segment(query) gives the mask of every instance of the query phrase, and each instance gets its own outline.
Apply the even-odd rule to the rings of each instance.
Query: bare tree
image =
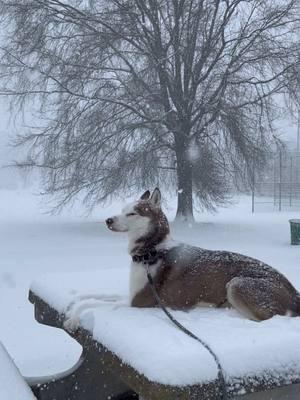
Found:
[[[271,139],[272,123],[276,113],[275,95],[295,87],[299,74],[299,43],[296,32],[299,15],[299,0],[78,0],[0,0],[2,25],[7,33],[2,51],[2,94],[9,95],[22,107],[33,99],[38,106],[40,126],[21,137],[19,142],[31,145],[27,160],[22,165],[40,167],[44,170],[46,192],[56,194],[61,206],[83,190],[90,205],[104,200],[111,196],[155,184],[178,189],[178,217],[193,218],[193,196],[207,207],[223,201],[227,188],[227,177],[236,169],[249,166],[254,160],[261,163]]]

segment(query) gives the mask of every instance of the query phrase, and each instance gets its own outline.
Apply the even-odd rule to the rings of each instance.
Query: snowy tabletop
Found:
[[[140,309],[129,307],[127,292],[129,271],[125,268],[95,272],[75,273],[71,275],[46,276],[34,282],[30,288],[33,292],[62,314],[73,304],[80,310],[80,325],[92,333],[93,337],[121,359],[151,381],[163,384],[181,386],[207,383],[217,378],[217,368],[212,356],[197,342],[173,326],[160,309]],[[173,315],[185,326],[209,344],[218,356],[225,372],[227,382],[239,388],[242,395],[244,389],[241,383],[248,379],[249,383],[256,376],[269,381],[271,385],[287,384],[300,377],[300,318],[282,317],[278,316],[260,323],[248,320],[240,316],[235,310],[226,309],[199,308],[188,312],[172,311]],[[108,302],[114,295],[124,297],[113,303]],[[101,295],[108,301],[101,303],[94,300]]]
[[[29,387],[26,383],[9,355],[4,347],[0,341],[0,399],[15,400],[36,400],[36,399]]]
[[[51,274],[47,274],[40,276],[40,278],[33,281],[30,286],[31,290],[37,295],[60,313],[65,313],[69,306],[81,302],[87,297],[87,301],[100,297],[119,297],[128,298],[129,272],[127,268],[111,268],[109,269],[102,269],[98,271],[92,270],[86,270],[82,272]]]

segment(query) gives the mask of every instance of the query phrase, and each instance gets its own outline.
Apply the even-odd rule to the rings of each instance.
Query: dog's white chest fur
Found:
[[[146,266],[141,263],[132,262],[131,264],[130,275],[129,291],[130,297],[130,301],[133,299],[136,294],[144,288],[148,281],[147,275],[147,271]],[[159,263],[155,264],[157,265],[151,265],[151,273],[152,277],[154,277],[156,273]]]

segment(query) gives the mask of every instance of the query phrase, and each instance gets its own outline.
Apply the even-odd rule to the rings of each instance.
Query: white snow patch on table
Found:
[[[75,305],[83,301],[94,301],[98,298],[113,297],[128,297],[129,274],[129,270],[124,268],[112,268],[98,271],[92,270],[88,270],[81,272],[54,274],[45,274],[38,279],[33,281],[31,285],[31,290],[51,306],[61,313],[64,313],[71,304]]]
[[[140,309],[129,307],[126,300],[127,292],[128,271],[123,268],[90,273],[78,273],[70,275],[49,276],[33,283],[31,287],[35,293],[60,312],[65,312],[71,302],[79,303],[84,300],[80,321],[80,325],[91,332],[94,338],[118,356],[123,362],[128,364],[152,381],[172,385],[188,385],[199,384],[215,380],[217,376],[217,367],[212,357],[205,348],[172,325],[160,309]],[[185,326],[211,346],[220,359],[228,381],[233,382],[248,377],[263,375],[279,381],[281,375],[293,377],[300,369],[300,318],[281,317],[277,316],[269,320],[259,323],[245,319],[234,310],[226,309],[199,308],[188,312],[172,311],[173,315]],[[124,296],[125,300],[117,303],[94,306],[93,301],[96,294]],[[89,292],[91,302],[89,307]]]
[[[0,343],[0,398],[3,400],[36,400],[36,399],[29,387],[25,381],[1,342]]]

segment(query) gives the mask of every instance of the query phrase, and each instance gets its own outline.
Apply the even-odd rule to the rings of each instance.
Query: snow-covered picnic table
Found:
[[[210,399],[218,398],[217,367],[212,357],[204,347],[175,327],[159,309],[141,309],[133,308],[128,305],[128,270],[124,268],[70,274],[46,275],[33,282],[31,286],[30,299],[35,305],[36,318],[39,322],[62,328],[66,312],[73,308],[80,310],[79,329],[70,334],[87,350],[95,354],[104,375],[109,369],[116,377],[116,383],[111,383],[119,393],[127,388],[119,382],[117,376],[130,388],[141,394],[147,399],[205,398]],[[278,317],[259,323],[245,319],[232,309],[197,308],[188,312],[172,311],[173,315],[185,326],[209,344],[219,358],[224,371],[229,394],[238,397],[247,393],[263,391],[281,386],[296,384],[300,382],[300,318]],[[119,299],[114,302],[109,302],[115,296]],[[99,295],[103,296],[104,301],[99,301]],[[276,398],[274,390],[272,398]],[[272,397],[259,397],[265,399]]]

